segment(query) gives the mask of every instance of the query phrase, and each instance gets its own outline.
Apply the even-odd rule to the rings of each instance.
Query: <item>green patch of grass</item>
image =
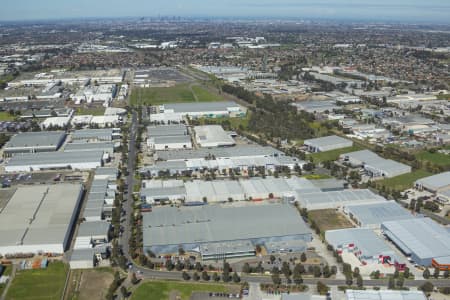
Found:
[[[450,100],[450,94],[442,94],[435,96],[438,98],[436,99],[443,100]]]
[[[13,121],[15,118],[15,116],[9,114],[9,112],[1,111],[0,112],[0,121]]]
[[[79,115],[92,115],[97,116],[104,115],[105,109],[106,108],[100,107],[82,107],[76,109],[76,114]]]
[[[450,164],[450,155],[445,154],[436,152],[432,153],[427,151],[423,151],[416,154],[416,158],[421,161],[429,162],[436,165],[441,166],[449,166]]]
[[[309,180],[315,180],[324,179],[328,179],[333,178],[332,176],[325,174],[311,174],[302,176],[300,176]]]
[[[189,84],[180,84],[170,87],[139,88],[134,89],[130,97],[131,105],[156,105],[166,103],[196,102],[197,100],[200,102],[211,102],[224,100],[221,95],[213,93],[202,87],[194,84],[191,89]]]
[[[229,122],[229,126],[230,126],[232,130],[242,129],[243,130],[247,130],[251,112],[249,111],[248,111],[246,116],[244,117],[230,117],[208,118],[202,118],[198,119],[199,124],[202,125],[213,124],[224,125]]]
[[[307,158],[312,157],[312,158],[315,163],[319,163],[325,161],[334,161],[338,159],[340,155],[345,153],[357,151],[364,149],[364,148],[358,145],[354,145],[354,146],[345,148],[328,151],[316,153],[314,153],[307,155]]]
[[[217,284],[197,283],[169,282],[145,282],[136,289],[131,298],[133,300],[139,300],[143,299],[148,300],[168,300],[170,292],[174,291],[179,293],[181,297],[181,300],[188,300],[193,292],[227,292],[228,290],[226,286]]]
[[[414,182],[419,179],[425,177],[432,175],[433,174],[424,170],[416,170],[416,171],[398,176],[391,178],[386,179],[376,182],[376,186],[379,190],[383,186],[388,189],[393,190],[399,191],[403,191],[409,188],[413,187]]]
[[[225,99],[220,95],[215,93],[213,93],[205,89],[200,86],[192,86],[192,89],[195,94],[196,95],[199,102],[221,101]]]
[[[57,300],[61,299],[68,269],[67,265],[61,262],[53,262],[48,265],[47,269],[28,270],[18,271],[9,288],[6,299],[14,300],[18,300],[22,299],[31,300],[37,299],[41,300],[48,299]]]

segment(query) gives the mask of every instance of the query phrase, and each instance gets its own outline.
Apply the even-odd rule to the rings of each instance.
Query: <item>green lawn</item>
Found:
[[[313,180],[328,179],[333,178],[332,176],[325,174],[311,174],[302,176],[300,176],[309,180]]]
[[[11,300],[19,300],[23,299],[30,300],[51,300],[57,300],[61,299],[68,269],[67,265],[66,265],[61,262],[53,262],[48,265],[47,269],[29,270],[18,271],[8,291],[6,299]]]
[[[195,102],[196,100],[194,92],[200,102],[220,101],[224,98],[217,94],[212,93],[200,86],[192,85],[192,92],[188,84],[179,84],[172,87],[137,88],[133,90],[130,97],[132,106],[141,104],[146,105],[154,105],[166,103]]]
[[[171,291],[175,291],[179,293],[181,297],[181,300],[188,300],[193,292],[228,292],[228,288],[226,286],[217,284],[199,283],[170,282],[169,282],[145,282],[137,288],[135,292],[133,292],[131,299],[134,300],[169,300],[169,294]]]
[[[8,113],[10,112],[3,111],[0,111],[0,121],[12,121],[16,118]]]
[[[338,159],[340,155],[345,153],[357,151],[364,149],[362,147],[358,145],[353,145],[355,146],[349,147],[323,152],[315,153],[307,155],[307,158],[312,157],[314,162],[317,163],[325,161],[334,161]]]
[[[442,100],[450,100],[450,94],[440,94],[442,95],[437,95],[437,99]]]
[[[94,108],[87,107],[83,107],[81,108],[77,108],[76,111],[76,115],[92,115],[97,116],[104,115],[105,109],[104,107],[92,107]]]
[[[209,118],[202,118],[198,119],[198,120],[201,125],[212,124],[221,124],[224,122],[228,121],[232,130],[236,130],[239,129],[240,125],[242,126],[243,130],[247,129],[251,114],[251,111],[247,111],[247,115],[244,117],[229,117]]]
[[[422,170],[416,170],[416,171],[391,178],[386,179],[379,181],[376,182],[377,188],[384,186],[384,187],[392,190],[403,191],[409,188],[413,187],[414,182],[419,179],[425,177],[430,176],[433,174],[432,173]]]
[[[447,155],[442,153],[434,152],[436,153],[431,153],[427,151],[423,151],[417,154],[416,153],[416,158],[421,161],[428,161],[432,163],[433,164],[440,166],[449,166],[450,164],[450,155]]]

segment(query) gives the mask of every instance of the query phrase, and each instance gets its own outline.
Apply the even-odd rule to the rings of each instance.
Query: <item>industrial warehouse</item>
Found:
[[[327,189],[330,184],[334,187],[340,185],[342,190],[344,188],[338,181],[336,185],[332,180],[328,180],[325,186],[321,180],[309,180],[299,177],[293,176],[290,178],[278,178],[270,177],[262,178],[256,177],[247,179],[231,180],[217,180],[209,181],[195,180],[191,181],[175,180],[147,180],[143,181],[140,193],[142,200],[152,204],[158,204],[168,202],[180,201],[185,205],[202,205],[208,203],[214,203],[238,201],[255,201],[274,198],[283,199],[288,202],[295,202],[299,197],[301,206],[303,204],[302,199],[313,192],[318,198],[323,197],[332,193],[343,193],[348,192],[349,196],[345,203],[352,203],[356,201],[384,201],[384,198],[375,195],[367,190],[361,190],[325,192],[321,189]],[[343,205],[342,194],[337,194],[339,205]],[[350,195],[356,195],[356,197],[351,198]],[[307,208],[310,206],[302,206]]]
[[[327,151],[344,148],[351,147],[353,146],[353,142],[351,140],[345,139],[335,135],[331,136],[323,137],[313,139],[309,139],[304,141],[304,144],[309,152],[322,152]]]
[[[390,221],[413,218],[413,216],[410,212],[394,201],[388,201],[386,202],[382,202],[370,204],[353,205],[349,205],[344,207],[344,212],[353,220],[359,225],[363,227],[367,227],[376,229],[380,227],[383,222]]]
[[[8,157],[17,154],[31,153],[46,152],[53,152],[58,150],[64,142],[66,136],[66,132],[25,132],[23,133],[19,133],[13,136],[5,145],[3,149],[4,156]]]
[[[414,218],[387,222],[382,223],[381,228],[382,232],[406,255],[410,257],[415,263],[425,266],[431,266],[433,261],[442,262],[448,264],[448,257],[450,257],[450,235],[448,229],[436,223],[432,220],[428,218]],[[434,267],[440,267],[438,264]]]
[[[167,123],[171,121],[180,122],[186,117],[191,118],[196,118],[207,117],[211,118],[224,117],[239,117],[246,114],[245,108],[244,108],[232,101],[224,101],[220,102],[203,102],[181,103],[172,103],[151,107],[152,112],[150,115],[150,122],[158,122]]]
[[[75,222],[83,192],[83,187],[79,184],[59,184],[55,185],[43,185],[24,187],[19,187],[15,192],[4,208],[0,211],[0,254],[35,253],[51,253],[62,254],[67,248],[70,241],[70,236]]]
[[[192,145],[191,138],[189,134],[186,126],[181,124],[170,124],[172,125],[167,125],[147,126],[147,146],[152,150],[163,150],[186,149],[191,149]]]
[[[340,157],[342,161],[349,164],[353,167],[362,167],[365,171],[370,177],[384,177],[389,178],[412,172],[411,171],[411,167],[407,165],[389,159],[385,159],[372,152],[368,150],[362,150],[354,152],[342,154]]]
[[[229,133],[225,132],[220,125],[206,125],[202,126],[195,126],[194,129],[195,134],[196,142],[200,147],[217,147],[234,146],[235,142]]]
[[[238,207],[213,205],[207,206],[178,208],[174,207],[163,207],[155,209],[150,213],[143,214],[143,237],[144,251],[151,251],[156,254],[171,253],[178,253],[180,247],[189,252],[196,252],[202,255],[208,255],[209,259],[222,259],[226,257],[230,257],[254,255],[254,250],[250,249],[247,242],[251,242],[253,248],[257,245],[263,245],[268,242],[298,240],[306,242],[311,241],[311,231],[299,216],[295,208],[286,204],[255,204]],[[225,243],[226,248],[216,243]],[[234,249],[239,249],[237,254]],[[278,216],[283,216],[282,220]],[[241,246],[236,247],[236,243]],[[208,249],[207,254],[204,249]]]

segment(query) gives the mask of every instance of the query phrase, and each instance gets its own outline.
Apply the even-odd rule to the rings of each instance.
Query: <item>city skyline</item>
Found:
[[[317,1],[303,0],[298,1],[286,0],[276,2],[265,0],[258,1],[252,0],[239,1],[235,0],[226,0],[212,5],[205,0],[199,0],[183,1],[179,0],[153,1],[134,0],[126,2],[115,0],[109,1],[103,0],[89,1],[85,0],[75,1],[62,1],[56,5],[50,0],[35,1],[25,0],[19,0],[14,2],[4,3],[0,15],[0,21],[35,20],[58,19],[140,17],[171,16],[191,17],[262,18],[334,19],[339,20],[360,20],[388,22],[429,23],[449,23],[448,18],[450,14],[450,3],[438,0],[425,1],[414,0],[410,1],[402,0],[391,1],[383,0],[379,1],[371,0],[362,2],[354,0],[321,0]]]

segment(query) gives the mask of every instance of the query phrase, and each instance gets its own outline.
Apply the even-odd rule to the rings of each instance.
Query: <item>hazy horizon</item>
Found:
[[[15,0],[17,1],[4,3],[0,12],[0,21],[14,21],[93,18],[150,17],[165,16],[224,18],[290,18],[373,21],[388,22],[431,23],[450,23],[450,1],[434,0],[425,1],[413,0],[313,0],[282,0],[278,1],[260,0],[224,0],[211,4],[211,1],[201,0],[176,0],[156,1],[134,0],[125,1],[111,0],[76,0],[61,0],[56,5],[54,0],[41,0],[37,1],[25,0]]]

